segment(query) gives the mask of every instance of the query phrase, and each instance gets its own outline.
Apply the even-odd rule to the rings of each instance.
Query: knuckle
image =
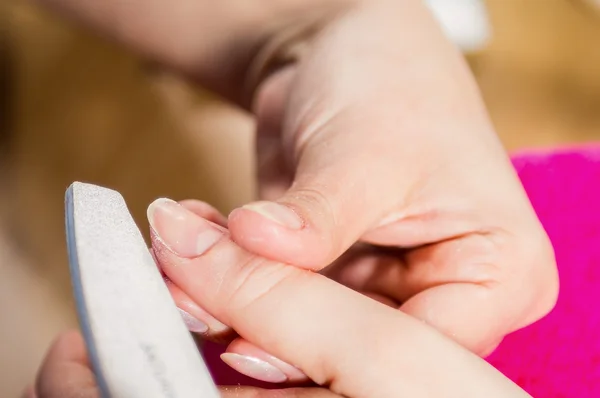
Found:
[[[319,209],[320,215],[329,218],[325,221],[333,221],[335,215],[334,211],[334,207],[332,202],[328,195],[324,193],[328,188],[328,185],[312,182],[310,187],[305,187],[294,190],[291,196],[294,200],[301,203],[306,207],[310,209]]]
[[[321,238],[325,240],[327,247],[332,247],[332,252],[338,252],[340,243],[335,240],[335,232],[341,223],[336,212],[336,206],[334,206],[334,199],[327,193],[331,192],[332,186],[312,181],[309,186],[303,187],[296,187],[286,195],[284,201],[288,201],[293,205],[302,209],[302,216],[306,218],[312,226],[319,228],[322,234]]]
[[[231,283],[228,283],[228,290],[224,292],[226,299],[226,307],[228,311],[236,315],[242,315],[250,313],[256,308],[262,308],[265,301],[273,300],[274,295],[291,279],[294,277],[296,269],[284,264],[278,263],[259,257],[253,256],[241,263],[232,272],[236,274],[227,276]]]

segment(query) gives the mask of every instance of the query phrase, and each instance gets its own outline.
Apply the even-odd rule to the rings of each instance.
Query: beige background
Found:
[[[63,191],[74,180],[84,180],[112,187],[123,193],[141,227],[145,228],[145,207],[157,196],[204,198],[225,212],[253,197],[252,122],[248,117],[191,88],[174,76],[150,71],[146,65],[116,47],[47,14],[21,0],[5,0],[0,4],[8,45],[0,53],[0,65],[9,66],[10,95],[0,105],[10,106],[12,118],[0,123],[3,154],[0,192],[3,226],[0,233],[0,397],[14,397],[31,378],[47,344],[58,331],[74,324],[64,246]],[[495,33],[493,42],[483,53],[468,55],[499,133],[509,149],[594,140],[600,137],[600,17],[568,0],[487,0]]]

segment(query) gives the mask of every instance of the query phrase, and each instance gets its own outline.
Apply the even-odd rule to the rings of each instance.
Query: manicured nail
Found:
[[[242,208],[259,214],[283,226],[297,231],[303,227],[303,223],[298,214],[288,207],[274,202],[263,201],[261,202],[257,202],[245,205]]]
[[[254,357],[246,356],[233,353],[225,353],[221,355],[221,359],[228,365],[237,371],[249,377],[259,380],[272,383],[280,383],[285,382],[288,378],[283,372],[271,364]]]
[[[209,328],[205,323],[199,320],[187,312],[179,308],[178,309],[182,318],[187,327],[190,332],[199,333],[206,333]]]
[[[191,258],[202,255],[218,242],[223,236],[224,233],[215,228],[205,220],[191,212],[172,200],[163,198],[155,200],[148,208],[147,215],[151,227],[158,240],[174,253],[180,257]]]

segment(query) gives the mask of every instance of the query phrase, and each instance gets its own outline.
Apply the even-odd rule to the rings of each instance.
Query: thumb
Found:
[[[360,170],[353,170],[354,163],[346,161],[340,161],[336,164],[327,165],[319,171],[315,170],[320,162],[321,153],[310,153],[311,160],[303,160],[299,168],[298,175],[291,189],[276,201],[263,201],[251,203],[233,211],[229,217],[229,229],[236,243],[248,250],[261,256],[313,270],[319,270],[333,261],[385,216],[385,210],[391,210],[393,195],[382,194],[384,181],[379,178],[354,177]],[[370,164],[370,170],[374,168],[373,162],[365,160],[363,164]]]
[[[332,20],[322,32],[309,44],[298,63],[268,77],[256,94],[257,120],[260,140],[270,132],[272,136],[280,133],[280,148],[288,160],[293,160],[293,181],[290,189],[274,202],[251,203],[230,214],[229,227],[234,241],[249,251],[271,259],[315,270],[328,265],[364,234],[368,232],[394,211],[406,217],[408,201],[423,193],[418,191],[454,153],[456,137],[448,132],[447,120],[457,122],[461,116],[451,104],[461,104],[477,95],[476,90],[455,89],[472,86],[457,52],[445,39],[426,8],[415,2],[384,1],[380,2],[360,2]],[[398,24],[397,15],[420,23]],[[389,39],[408,36],[414,39],[406,41]],[[469,120],[473,120],[471,109],[467,109]]]
[[[233,243],[226,232],[172,201],[158,200],[151,205],[148,212],[152,233],[153,248],[165,274],[198,304],[222,322],[234,328],[242,338],[301,370],[318,384],[328,386],[334,393],[354,398],[407,396],[522,397],[518,389],[483,360],[452,342],[418,320],[359,294],[319,274],[255,256]],[[431,375],[436,375],[436,383],[431,383]]]
[[[399,205],[401,197],[409,190],[408,182],[389,184],[400,180],[393,175],[399,169],[398,160],[398,137],[368,121],[383,119],[363,109],[358,116],[343,111],[327,118],[330,109],[321,109],[295,134],[290,145],[294,149],[284,151],[284,157],[295,159],[293,180],[287,192],[280,189],[270,190],[281,192],[275,201],[260,201],[248,204],[233,211],[229,217],[228,227],[235,242],[247,250],[267,258],[318,271],[333,261],[368,231],[379,224],[380,220]],[[277,118],[271,113],[283,113],[273,102],[283,103],[280,92],[285,89],[281,87],[289,84],[291,74],[287,71],[272,78],[260,94],[258,102],[264,104],[258,108],[259,131],[260,137],[269,136],[269,131],[280,130],[272,121]],[[274,170],[261,171],[263,181],[280,188],[285,182],[275,180],[271,174],[282,174]],[[289,132],[298,129],[286,127],[282,130],[284,142]]]

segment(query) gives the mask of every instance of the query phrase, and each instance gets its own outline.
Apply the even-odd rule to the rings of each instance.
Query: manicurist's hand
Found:
[[[434,329],[413,317],[350,289],[320,274],[252,254],[233,242],[227,229],[198,215],[199,208],[188,202],[183,205],[161,198],[149,208],[154,255],[164,274],[178,290],[177,304],[196,305],[220,323],[231,327],[237,334],[222,357],[225,362],[242,373],[262,380],[280,383],[301,381],[303,374],[318,385],[344,397],[359,398],[392,397],[524,397],[528,396],[478,356],[470,352]]]
[[[536,321],[554,306],[558,288],[553,252],[489,120],[472,77],[459,52],[448,42],[421,0],[315,0],[235,1],[183,0],[175,3],[155,0],[40,0],[83,24],[113,38],[146,57],[182,73],[252,112],[256,118],[261,200],[231,212],[227,226],[233,240],[258,262],[289,263],[297,268],[278,267],[316,284],[293,290],[309,303],[317,296],[325,307],[338,304],[350,312],[350,303],[367,306],[354,294],[348,303],[335,296],[317,295],[322,283],[345,298],[351,293],[303,270],[320,271],[340,283],[402,310],[394,316],[382,308],[389,326],[402,326],[389,331],[385,341],[402,336],[405,313],[435,328],[477,354],[488,354],[508,333]],[[362,333],[381,320],[374,313],[342,333]],[[327,322],[313,326],[322,333],[342,336],[340,325]],[[191,283],[201,284],[207,281],[191,279],[180,286],[188,294],[199,294]],[[180,255],[191,260],[197,256],[198,247],[191,245]],[[339,339],[346,356],[353,340]],[[250,264],[243,267],[259,277],[264,272]],[[312,375],[324,383],[331,370]],[[228,277],[214,268],[214,281]],[[197,297],[200,304],[213,305],[208,297]],[[362,396],[342,383],[338,389]],[[366,373],[385,371],[383,364]],[[291,301],[299,304],[300,296]]]
[[[257,256],[235,244],[226,229],[177,203],[163,199],[154,203],[150,209],[154,255],[166,276],[180,289],[180,293],[224,324],[231,326],[237,335],[222,358],[230,365],[248,375],[265,380],[283,383],[305,374],[319,387],[285,389],[269,391],[249,387],[221,388],[223,398],[343,397],[356,398],[395,397],[464,397],[515,398],[529,396],[481,359],[432,328],[404,313],[350,289],[320,274]],[[26,398],[98,398],[99,393],[87,356],[83,340],[78,332],[70,332],[63,335],[54,343],[42,365],[35,386],[26,392]]]

